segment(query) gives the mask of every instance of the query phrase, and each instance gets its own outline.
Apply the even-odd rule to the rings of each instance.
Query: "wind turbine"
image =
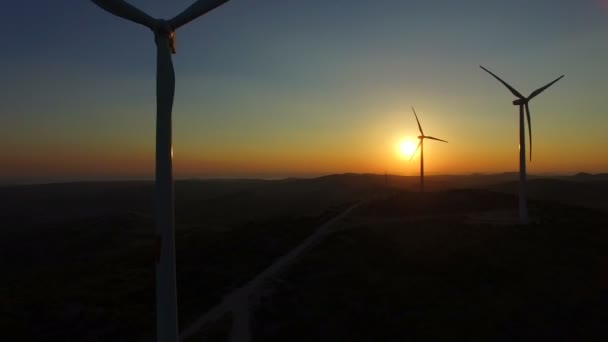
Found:
[[[172,110],[175,86],[175,78],[171,54],[175,54],[175,30],[221,5],[229,0],[198,0],[180,14],[169,20],[155,19],[123,0],[90,0],[95,4],[106,11],[112,14],[142,25],[153,31],[157,50],[156,95],[157,100],[156,147],[156,221],[157,247],[156,282],[157,341],[178,341],[177,298],[175,262],[175,246],[172,160],[173,156],[172,141]]]
[[[410,160],[414,158],[413,157],[419,148],[421,152],[420,157],[420,192],[424,192],[424,164],[423,147],[423,143],[424,139],[429,139],[443,142],[447,143],[447,141],[430,136],[424,135],[423,130],[420,123],[414,108],[412,106],[412,109],[415,115],[419,129],[421,135],[417,137],[420,141]]]
[[[531,121],[529,106],[528,102],[565,76],[563,75],[546,85],[534,91],[527,97],[524,96],[506,82],[490,71],[482,66],[480,66],[483,70],[487,72],[504,85],[517,99],[513,101],[513,105],[519,106],[519,151],[520,167],[519,198],[519,215],[521,224],[528,224],[529,220],[527,208],[526,187],[526,173],[525,138],[524,107],[525,109],[528,125],[530,148],[530,162],[532,159],[532,144]]]

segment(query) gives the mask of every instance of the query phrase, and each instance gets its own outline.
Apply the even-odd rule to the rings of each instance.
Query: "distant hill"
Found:
[[[384,176],[346,174],[348,175],[333,175],[309,179],[257,180],[253,179],[189,180],[175,182],[175,206],[177,222],[241,222],[269,217],[316,216],[329,207],[355,201],[367,197],[384,184]],[[21,225],[57,222],[82,218],[89,218],[131,212],[151,216],[154,210],[154,182],[146,181],[127,181],[123,182],[92,182],[62,183],[0,187],[0,218],[6,224],[17,223]]]
[[[406,176],[345,173],[312,178],[289,178],[278,180],[240,179],[184,180],[175,181],[176,216],[178,221],[220,220],[224,221],[228,218],[243,220],[265,217],[318,214],[322,209],[337,203],[343,203],[359,199],[386,187],[409,191],[419,191],[419,176]],[[154,181],[116,181],[111,182],[85,182],[11,186],[0,187],[0,217],[7,222],[18,220],[29,222],[35,220],[53,221],[65,218],[89,217],[115,213],[134,212],[152,216],[154,207]],[[572,176],[544,177],[531,175],[528,180],[529,196],[536,199],[557,201],[597,208],[608,208],[608,174],[594,174],[580,173]],[[518,190],[518,172],[506,172],[497,174],[453,175],[426,176],[426,187],[428,191],[438,191],[450,189],[485,189],[515,194]]]
[[[527,182],[527,191],[530,198],[542,200],[553,201],[584,206],[594,208],[598,208],[608,210],[608,178],[592,176],[577,176],[561,178],[548,178],[532,179]],[[518,194],[519,181],[511,181],[490,186],[489,189],[496,191],[515,194]],[[582,177],[586,181],[580,181]]]

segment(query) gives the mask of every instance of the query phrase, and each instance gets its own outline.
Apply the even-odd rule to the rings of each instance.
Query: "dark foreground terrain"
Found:
[[[193,320],[302,241],[319,226],[358,200],[375,198],[342,221],[326,241],[307,253],[275,282],[252,310],[251,335],[258,341],[286,341],[519,340],[606,340],[608,293],[608,218],[605,205],[607,178],[583,175],[568,178],[531,180],[531,215],[535,223],[525,228],[512,223],[517,203],[512,175],[461,177],[429,177],[429,187],[434,192],[422,195],[415,192],[417,178],[358,175],[339,175],[303,180],[179,181],[176,190],[178,292],[181,328],[188,326]],[[154,339],[153,185],[147,182],[57,184],[0,188],[0,267],[5,271],[0,287],[0,341],[32,340],[125,341]],[[196,335],[207,340],[224,340],[230,328],[230,316]]]
[[[272,296],[259,305],[255,318],[255,335],[259,341],[519,341],[607,341],[608,302],[608,220],[604,214],[585,209],[533,202],[533,214],[542,222],[527,227],[469,223],[467,213],[512,206],[513,198],[483,191],[458,191],[430,194],[421,200],[417,193],[401,193],[362,208],[343,223],[343,230],[309,253],[288,271]]]
[[[114,182],[110,183],[81,183],[22,186],[0,188],[0,267],[3,271],[0,287],[0,341],[119,341],[152,340],[155,332],[153,184],[149,182]],[[214,305],[227,293],[243,284],[265,268],[278,257],[288,252],[320,225],[360,198],[368,197],[378,189],[377,180],[366,177],[337,177],[329,176],[311,180],[262,181],[258,180],[183,181],[176,182],[176,232],[179,312],[180,326],[188,326],[193,319]]]

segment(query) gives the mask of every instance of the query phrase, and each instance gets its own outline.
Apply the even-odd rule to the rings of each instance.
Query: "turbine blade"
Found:
[[[414,108],[412,106],[412,109],[415,115],[418,125],[421,135],[424,136],[424,134],[420,123]]]
[[[110,13],[114,15],[145,26],[153,30],[155,26],[156,20],[137,8],[122,0],[90,0],[99,7]]]
[[[413,153],[410,159],[410,161],[413,159],[416,153],[420,148],[422,143],[422,139],[420,139],[420,141],[416,149]]]
[[[532,159],[532,142],[531,123],[531,116],[528,103],[526,103],[525,106],[527,118],[528,126],[529,136],[530,162]]]
[[[157,106],[157,120],[171,124],[171,116],[174,98],[175,84],[175,75],[171,55],[170,37],[167,35],[158,35],[155,37],[157,48],[157,82],[156,86]]]
[[[428,139],[435,140],[443,142],[448,143],[447,141],[437,138],[430,136],[425,136],[424,138]]]
[[[538,95],[551,86],[565,76],[566,75],[563,75],[548,84],[532,92],[528,98],[529,101]]]
[[[229,1],[230,0],[198,0],[180,14],[169,20],[171,27],[175,30],[191,21]]]
[[[496,75],[487,69],[482,66],[480,66],[480,67],[491,75],[500,82],[511,91],[511,93],[520,99],[525,99],[525,97],[515,89],[511,86]]]

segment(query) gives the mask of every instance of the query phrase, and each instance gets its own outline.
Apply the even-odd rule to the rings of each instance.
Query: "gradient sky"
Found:
[[[566,77],[531,102],[534,153],[529,173],[608,172],[608,1],[600,0],[373,0],[234,0],[177,31],[176,82],[174,113],[175,176],[179,177],[276,177],[348,172],[418,175],[419,157],[409,161],[395,152],[400,139],[415,139],[417,128],[410,106],[415,106],[426,133],[448,140],[449,144],[425,143],[425,170],[430,174],[515,171],[518,167],[518,113],[507,90],[478,67],[482,63],[526,95],[564,73]],[[0,181],[151,178],[154,171],[155,85],[155,44],[150,30],[106,13],[88,1],[30,0],[2,4],[4,52],[0,56]],[[191,0],[131,0],[133,4],[155,17],[172,17],[191,4]]]

